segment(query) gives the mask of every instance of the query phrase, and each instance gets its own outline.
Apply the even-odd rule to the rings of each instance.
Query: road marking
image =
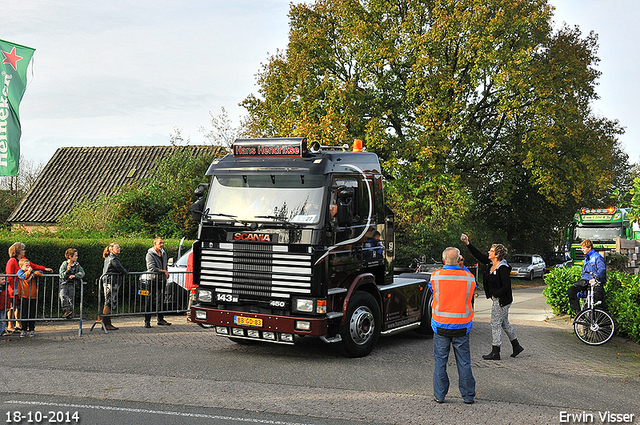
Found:
[[[29,401],[10,400],[3,402],[9,404],[15,404],[39,406],[52,406],[67,409],[87,409],[117,411],[133,413],[159,414],[160,415],[174,416],[209,419],[250,423],[277,425],[312,425],[307,423],[302,423],[270,420],[213,415],[166,411],[132,408],[126,408],[111,406],[87,405],[66,404],[58,403],[39,402]]]

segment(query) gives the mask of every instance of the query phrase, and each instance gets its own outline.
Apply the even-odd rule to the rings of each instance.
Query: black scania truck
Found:
[[[278,139],[239,139],[234,142],[231,154],[213,161],[207,172],[212,182],[200,186],[196,191],[200,198],[192,208],[194,218],[200,222],[197,240],[194,244],[194,283],[198,285],[195,304],[191,307],[191,321],[214,328],[217,334],[239,342],[255,340],[294,345],[295,337],[316,336],[328,343],[337,343],[344,354],[350,357],[365,356],[371,352],[379,336],[412,329],[430,333],[430,294],[426,280],[417,276],[393,277],[394,243],[394,216],[384,203],[382,178],[376,154],[362,152],[362,141],[355,140],[353,152],[347,147],[325,147],[315,142],[308,146],[305,138]]]

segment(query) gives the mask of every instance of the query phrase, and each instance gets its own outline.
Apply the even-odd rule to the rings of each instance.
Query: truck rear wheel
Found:
[[[344,325],[341,326],[340,333],[342,338],[341,347],[344,355],[348,357],[362,357],[367,355],[371,352],[379,337],[381,324],[381,314],[379,306],[374,297],[368,293],[364,292],[356,292],[351,299],[348,306]]]

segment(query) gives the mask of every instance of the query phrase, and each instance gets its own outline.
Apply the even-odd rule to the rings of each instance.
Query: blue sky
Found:
[[[47,162],[59,146],[83,146],[165,145],[176,127],[195,144],[204,140],[200,127],[210,128],[211,114],[218,116],[224,106],[235,125],[246,112],[238,105],[249,93],[256,92],[255,75],[269,56],[287,45],[289,0],[194,0],[183,2],[164,0],[112,0],[108,2],[36,0],[0,1],[3,19],[0,38],[36,48],[28,85],[20,109],[23,133],[21,145],[23,157]],[[601,99],[593,104],[595,114],[620,121],[627,131],[620,139],[632,162],[640,162],[640,125],[633,102],[640,97],[637,73],[640,63],[640,51],[632,45],[639,35],[640,0],[550,0],[556,8],[556,24],[579,25],[584,35],[593,30],[599,34],[602,77],[598,89]]]

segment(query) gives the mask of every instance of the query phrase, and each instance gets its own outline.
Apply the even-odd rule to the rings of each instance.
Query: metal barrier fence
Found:
[[[36,323],[40,321],[54,322],[59,321],[78,321],[78,336],[82,336],[82,322],[84,298],[84,286],[87,282],[75,283],[72,288],[68,283],[65,290],[72,302],[71,314],[63,317],[63,310],[60,292],[60,277],[56,274],[44,274],[21,287],[21,282],[17,275],[0,274],[0,289],[4,285],[1,295],[0,306],[5,305],[4,311],[0,311],[0,320],[1,328],[15,328],[25,332],[34,328]],[[9,296],[9,291],[13,292],[13,297]]]
[[[176,314],[186,313],[190,307],[190,291],[185,288],[185,279],[188,272],[171,272],[168,279],[161,273],[139,272],[131,272],[125,275],[119,274],[103,274],[96,282],[98,290],[98,308],[103,312],[98,314],[98,319],[92,324],[91,331],[97,325],[101,326],[105,333],[109,333],[105,323],[110,323],[110,319],[119,317]],[[105,294],[105,285],[108,290]]]

